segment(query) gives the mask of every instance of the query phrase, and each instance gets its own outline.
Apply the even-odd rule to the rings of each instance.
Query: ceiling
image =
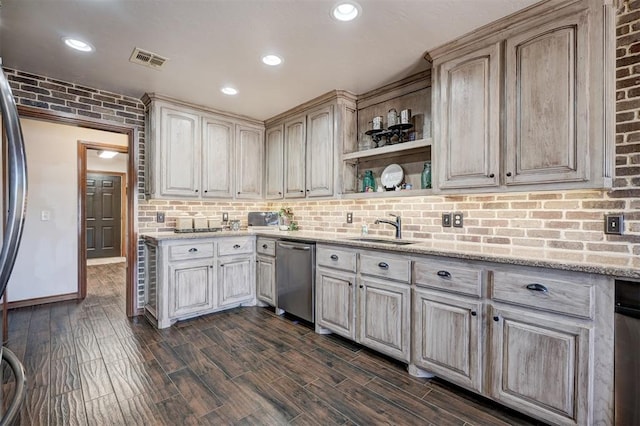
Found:
[[[139,98],[144,92],[155,92],[191,102],[264,120],[333,89],[342,89],[360,94],[428,68],[429,64],[423,57],[426,52],[486,24],[533,4],[539,0],[358,0],[363,12],[354,22],[338,22],[329,13],[338,0],[2,0],[0,10],[0,53],[4,66]],[[134,46],[170,58],[160,71],[128,62]],[[96,50],[90,54],[73,51],[60,42],[63,36],[75,36],[92,44]],[[276,67],[269,67],[261,63],[261,57],[268,53],[276,53],[284,58],[284,63]],[[221,94],[220,87],[232,84],[240,93],[233,97]]]

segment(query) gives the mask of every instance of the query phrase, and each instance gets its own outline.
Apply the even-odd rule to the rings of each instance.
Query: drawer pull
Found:
[[[235,249],[239,249],[241,246],[237,244],[236,244],[232,247]]]
[[[191,253],[197,252],[199,250],[196,248],[190,248],[188,251]]]
[[[497,322],[499,321],[499,317],[498,316],[494,316],[493,319],[496,323]]]
[[[533,283],[526,285],[526,287],[528,290],[540,292],[544,293],[548,293],[548,289],[543,285],[538,283]]]
[[[267,249],[268,247],[268,245],[267,244],[263,244],[262,247],[263,249]]]
[[[471,311],[471,316],[476,316],[477,314],[477,312],[475,311]]]
[[[447,271],[445,270],[441,270],[437,272],[437,275],[442,278],[446,278],[449,279],[451,278],[451,274]]]
[[[338,255],[334,254],[333,254],[330,256],[331,260],[337,261],[339,259]]]
[[[377,265],[382,269],[388,270],[389,269],[389,265],[385,262],[381,262]]]

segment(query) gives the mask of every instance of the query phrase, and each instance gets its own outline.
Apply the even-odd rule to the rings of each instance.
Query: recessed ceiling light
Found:
[[[115,157],[118,153],[119,152],[106,150],[102,150],[98,152],[98,156],[101,158],[110,159]]]
[[[267,65],[271,66],[275,66],[279,65],[283,62],[282,58],[276,55],[271,54],[267,55],[266,55],[262,58],[262,62]]]
[[[359,14],[361,10],[360,6],[356,3],[351,1],[346,1],[338,4],[333,8],[332,12],[332,16],[336,19],[340,21],[350,21],[356,18]]]
[[[223,87],[221,90],[221,92],[227,95],[236,95],[238,92],[238,90],[232,87]]]
[[[86,52],[90,52],[94,50],[94,47],[88,43],[78,39],[76,39],[69,37],[64,37],[63,40],[65,44],[69,47],[79,51]]]

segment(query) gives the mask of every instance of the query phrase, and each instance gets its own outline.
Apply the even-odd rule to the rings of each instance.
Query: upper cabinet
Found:
[[[337,154],[342,148],[346,139],[355,137],[356,123],[356,114],[355,97],[347,92],[333,91],[267,121],[266,156],[266,199],[287,198],[326,197],[337,195],[335,189],[340,187],[337,163]],[[270,170],[277,164],[283,164],[282,173]]]
[[[437,155],[440,159],[440,188],[462,188],[498,185],[500,138],[500,101],[501,97],[500,70],[501,59],[500,52],[500,44],[495,44],[461,56],[446,62],[438,67],[439,95],[436,121],[441,143],[439,151]]]
[[[613,64],[614,7],[595,0],[547,2],[505,20],[498,21],[485,28],[432,51],[434,74],[434,143],[437,147],[436,156],[438,187],[443,190],[495,189],[532,189],[606,188],[611,186],[613,167],[613,67],[604,64]]]
[[[151,198],[192,198],[196,199],[217,198],[230,198],[245,199],[262,197],[262,179],[264,143],[264,128],[261,122],[253,121],[223,113],[207,110],[157,95],[145,95],[143,99],[148,108],[148,135],[146,142],[148,159],[146,173],[147,192]]]
[[[588,101],[590,86],[590,72],[587,61],[589,57],[588,23],[586,12],[554,20],[545,25],[532,28],[507,39],[505,52],[506,66],[506,120],[505,124],[506,134],[505,183],[509,185],[531,183],[584,181],[588,179],[586,167],[589,156],[589,120]]]
[[[265,199],[279,199],[283,197],[284,186],[284,132],[283,125],[277,125],[267,130],[265,140]]]

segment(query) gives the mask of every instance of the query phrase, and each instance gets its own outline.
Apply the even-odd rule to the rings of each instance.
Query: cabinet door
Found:
[[[306,188],[307,196],[313,197],[318,196],[329,196],[333,195],[334,179],[334,166],[335,160],[334,156],[333,113],[333,106],[328,106],[308,114],[307,118],[306,157]]]
[[[414,347],[412,357],[415,364],[437,375],[468,388],[478,391],[482,391],[482,327],[483,322],[482,303],[468,298],[457,297],[418,288],[414,292],[413,305],[413,313]]]
[[[213,290],[212,271],[213,265],[211,261],[202,262],[186,261],[180,262],[173,262],[169,264],[169,318],[177,318],[206,311],[213,308]]]
[[[262,194],[263,170],[263,149],[264,143],[263,139],[264,133],[262,129],[237,124],[236,129],[236,198],[249,199],[261,198]]]
[[[587,83],[590,79],[587,62],[589,58],[587,12],[555,20],[506,40],[506,159],[505,182],[509,184],[529,184],[533,183],[578,181],[586,179],[586,160],[589,156],[588,147],[589,128],[588,102],[589,88]]]
[[[170,196],[198,196],[200,188],[200,120],[198,115],[192,114],[163,106],[161,107],[160,160],[161,169],[160,174],[161,178],[160,189],[161,195]]]
[[[256,285],[258,299],[273,306],[276,306],[275,295],[275,259],[270,257],[265,257],[259,256],[256,261],[257,269],[256,273],[257,287]]]
[[[589,378],[591,369],[590,348],[592,344],[593,334],[591,329],[576,323],[559,319],[557,315],[539,315],[520,310],[510,310],[492,307],[491,317],[491,339],[490,356],[494,367],[491,388],[492,396],[499,401],[524,413],[532,414],[553,424],[588,424],[589,396],[591,392]]]
[[[278,199],[283,198],[284,174],[284,133],[283,126],[279,125],[266,131],[266,167],[265,174],[266,178],[265,191],[265,199]]]
[[[321,326],[350,339],[355,341],[354,295],[353,288],[355,281],[355,274],[342,272],[334,270],[322,268],[318,268],[316,275],[316,322]]]
[[[436,134],[441,150],[438,155],[440,167],[440,188],[462,188],[496,186],[499,182],[500,116],[500,99],[501,95],[500,74],[500,44],[496,44],[441,64],[438,69],[440,105],[440,125],[435,130],[441,134]]]
[[[359,311],[358,316],[360,325],[359,336],[359,342],[376,350],[403,361],[409,362],[410,334],[410,286],[406,284],[396,284],[372,278],[361,278],[358,285]]]
[[[222,197],[233,198],[233,149],[234,127],[234,123],[214,119],[214,118],[204,116],[202,122],[202,197]]]
[[[222,306],[236,304],[250,299],[254,296],[255,282],[255,277],[253,273],[253,259],[250,257],[237,257],[227,258],[221,257],[218,261],[218,305]]]
[[[288,121],[284,125],[284,146],[285,172],[284,176],[285,182],[285,198],[296,198],[305,197],[305,156],[306,128],[306,118],[304,115]]]

